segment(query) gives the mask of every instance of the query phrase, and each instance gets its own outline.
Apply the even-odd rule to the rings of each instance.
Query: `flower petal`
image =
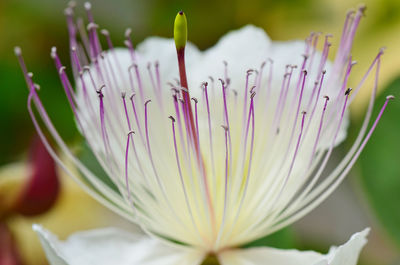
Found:
[[[262,247],[255,248],[236,250],[232,250],[224,252],[218,257],[222,265],[254,265],[263,264],[286,265],[308,265],[315,264],[318,260],[322,260],[324,256],[321,254],[311,251],[306,251],[302,252],[297,250],[281,250],[272,248]]]
[[[181,246],[170,246],[158,240],[142,235],[134,234],[114,228],[99,229],[78,233],[71,236],[66,241],[61,241],[54,235],[39,225],[34,225],[33,229],[37,232],[39,236],[47,257],[51,265],[107,265],[111,264],[126,265],[150,265],[163,264],[167,265],[184,264],[200,264],[204,256],[201,252]]]
[[[358,257],[363,247],[367,242],[366,238],[370,230],[371,229],[367,228],[360,232],[353,235],[348,242],[343,245],[336,248],[333,247],[328,254],[329,258],[329,265],[356,265],[357,263]]]
[[[263,264],[286,265],[327,265],[325,264],[334,265],[356,265],[361,250],[367,241],[366,237],[369,232],[369,227],[361,232],[354,234],[348,242],[338,247],[332,247],[328,254],[324,255],[311,251],[283,250],[265,247],[245,249],[228,250],[219,255],[219,259],[222,265],[250,265]]]

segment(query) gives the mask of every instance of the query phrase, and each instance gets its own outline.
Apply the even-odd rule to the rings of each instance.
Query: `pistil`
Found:
[[[180,84],[183,101],[183,117],[185,122],[188,142],[188,148],[189,162],[190,160],[190,154],[189,145],[191,142],[194,147],[196,157],[204,185],[206,199],[210,214],[212,232],[215,236],[216,228],[215,213],[214,206],[211,199],[210,190],[203,159],[201,155],[200,149],[198,132],[196,128],[193,112],[191,105],[191,101],[187,79],[185,63],[185,48],[187,40],[187,22],[186,17],[183,11],[179,11],[175,19],[174,28],[174,38],[176,47],[180,79]]]
[[[185,122],[188,129],[196,150],[197,155],[199,156],[199,148],[196,133],[195,125],[191,103],[188,84],[187,80],[185,62],[185,48],[187,40],[187,24],[186,17],[183,11],[180,11],[177,15],[175,20],[174,29],[174,36],[177,53],[178,62],[180,79],[180,85],[183,89],[181,91],[184,103],[185,113],[187,113],[187,117],[185,117]]]

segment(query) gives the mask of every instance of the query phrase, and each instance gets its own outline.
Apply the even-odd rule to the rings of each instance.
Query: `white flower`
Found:
[[[16,49],[30,91],[28,107],[34,123],[43,141],[47,142],[32,109],[32,101],[53,138],[68,158],[85,176],[83,180],[64,167],[93,196],[110,208],[141,226],[148,234],[157,238],[139,237],[116,230],[106,230],[77,235],[62,244],[40,227],[36,227],[52,264],[158,264],[191,264],[199,264],[206,255],[216,255],[222,264],[261,264],[269,261],[275,264],[293,264],[294,260],[304,259],[303,264],[355,264],[359,252],[365,241],[366,231],[355,235],[347,244],[325,256],[311,252],[281,251],[267,248],[240,250],[238,246],[269,234],[297,220],[317,206],[338,186],[352,166],[371,135],[390,97],[386,102],[371,129],[367,132],[374,100],[372,96],[363,126],[352,148],[333,171],[326,175],[325,169],[334,147],[345,138],[347,125],[346,110],[364,82],[365,78],[356,86],[355,93],[350,93],[348,78],[354,64],[350,55],[353,39],[364,8],[349,13],[334,62],[327,61],[330,46],[329,37],[314,33],[305,41],[272,42],[263,30],[250,25],[232,32],[221,39],[215,47],[201,53],[193,44],[186,45],[186,64],[184,59],[185,45],[177,40],[178,62],[173,39],[149,38],[134,50],[129,29],[126,34],[126,49],[115,49],[106,30],[101,31],[108,44],[108,51],[102,50],[97,33],[98,27],[93,20],[89,4],[85,4],[89,19],[87,35],[74,24],[72,7],[66,10],[70,37],[72,65],[76,86],[74,90],[54,47],[51,52],[79,129],[102,167],[118,189],[113,189],[93,174],[67,147],[52,124],[41,102],[31,75],[27,71],[19,48]],[[380,51],[366,73],[367,77],[375,65],[377,79],[382,51]],[[177,19],[181,32],[186,33],[184,14],[179,12]],[[324,39],[322,52],[318,52],[316,48],[319,39]]]
[[[78,233],[69,237],[66,241],[60,241],[52,234],[40,226],[35,225],[34,229],[39,235],[49,261],[53,265],[108,265],[112,264],[125,265],[139,264],[144,265],[153,265],[200,264],[204,258],[204,253],[199,250],[184,246],[170,245],[151,237],[132,234],[128,232],[113,228],[101,229]],[[338,247],[332,247],[327,255],[311,251],[283,250],[266,247],[258,247],[246,249],[228,249],[221,252],[219,256],[220,265],[258,265],[262,264],[285,265],[356,265],[359,253],[367,241],[366,238],[369,228],[353,235],[348,242]]]

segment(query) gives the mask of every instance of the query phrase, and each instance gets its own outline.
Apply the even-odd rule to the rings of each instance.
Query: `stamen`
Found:
[[[155,68],[157,82],[157,86],[160,93],[161,91],[161,78],[159,70],[159,63],[157,60],[154,64]]]
[[[209,134],[209,140],[210,146],[209,144],[211,156],[211,161],[213,173],[214,181],[215,193],[216,191],[217,184],[216,180],[215,165],[213,146],[212,128],[211,119],[210,108],[208,94],[208,83],[206,82],[202,84],[204,84],[204,91],[206,103],[207,113],[208,124]]]
[[[271,130],[273,133],[275,129],[278,135],[279,132],[280,124],[282,116],[284,110],[286,105],[288,92],[290,87],[291,80],[293,75],[293,69],[295,68],[288,65],[287,68],[291,68],[290,69],[288,73],[287,71],[283,78],[281,90],[277,106],[275,112],[274,120],[273,125],[271,128]]]
[[[223,62],[224,66],[224,79],[227,84],[227,88],[229,86],[230,80],[228,77],[228,65],[227,61],[224,60]]]
[[[104,96],[102,92],[102,90],[105,86],[104,84],[97,92],[99,97],[100,103],[99,107],[100,117],[100,121],[102,134],[103,142],[105,150],[105,153],[108,154],[110,153],[110,146],[108,136],[106,129],[104,118],[105,118],[104,109],[104,104],[103,100]]]
[[[246,131],[244,143],[245,145],[244,149],[244,153],[246,154],[247,148],[247,138],[250,122],[250,118],[251,120],[252,131],[251,140],[249,158],[248,163],[247,174],[245,178],[242,180],[240,187],[244,184],[243,192],[242,196],[237,196],[241,198],[240,199],[239,206],[235,216],[234,221],[231,227],[231,230],[228,235],[230,235],[236,224],[243,205],[243,203],[246,197],[247,193],[248,186],[250,179],[250,174],[252,163],[253,152],[254,144],[255,128],[254,107],[254,103],[253,98],[255,97],[255,93],[251,94],[251,99],[249,111],[248,122],[246,127]],[[243,176],[244,174],[244,167],[245,157],[243,160],[242,168]]]
[[[136,61],[136,56],[135,51],[131,37],[132,30],[129,28],[127,28],[125,32],[125,37],[126,39],[124,43],[128,48],[131,54],[132,61],[135,63]]]
[[[145,180],[146,184],[149,185],[149,184],[143,170],[137,153],[134,141],[133,140],[133,136],[131,140],[132,141],[132,145],[137,163],[141,174]],[[126,98],[125,100],[126,94],[124,93],[122,93],[122,97],[125,114],[128,127],[129,131],[133,133],[130,121],[127,107],[126,102]],[[133,101],[132,97],[134,96],[131,96],[131,101]],[[134,113],[136,117],[135,109],[134,110]],[[134,108],[134,104],[132,102],[133,108]],[[138,127],[140,131],[140,127],[138,125]],[[142,139],[143,143],[145,142]],[[140,133],[141,135],[141,130]],[[128,193],[129,195],[129,190]],[[126,152],[128,152],[127,150]],[[128,146],[128,143],[127,144]]]
[[[269,231],[270,232],[276,231],[292,222],[299,219],[309,212],[309,211],[313,209],[329,196],[337,187],[348,173],[356,161],[360,154],[363,149],[370,138],[380,120],[386,108],[389,101],[390,100],[394,99],[394,97],[390,95],[391,96],[387,96],[386,100],[381,109],[374,123],[357,152],[356,153],[351,160],[340,174],[336,179],[327,189],[320,193],[320,197],[319,195],[313,196],[314,200],[312,201],[303,208],[289,216],[286,216],[284,220],[280,219],[277,220],[276,225],[270,228]]]
[[[327,187],[329,182],[326,181],[333,176],[337,176],[343,170],[344,170],[347,164],[358,149],[363,137],[364,137],[372,112],[374,104],[374,100],[376,95],[378,85],[378,81],[380,60],[378,56],[376,71],[375,76],[375,84],[373,88],[372,94],[365,117],[358,135],[351,148],[349,151],[336,168],[328,177],[325,181],[320,187]],[[307,194],[308,198],[315,198],[316,195],[313,197],[310,193],[310,196],[308,193],[314,186],[320,175],[316,174],[310,182],[296,201],[292,203],[291,207],[286,216],[290,213],[293,213],[293,209],[300,208],[306,204],[308,200],[302,200]],[[313,193],[318,195],[317,191]],[[297,204],[302,203],[300,206]]]
[[[276,200],[274,204],[278,201],[281,196],[283,191],[286,186],[290,176],[292,172],[293,167],[296,160],[302,137],[303,132],[304,124],[306,113],[304,110],[302,113],[302,118],[300,131],[294,153],[291,164],[290,165],[288,173],[285,179],[284,180],[283,185]]]
[[[173,95],[173,99],[175,111],[176,116],[179,130],[179,132],[181,139],[184,139],[183,129],[182,128],[182,124],[180,116],[181,116],[180,113],[178,101],[177,95]]]
[[[224,197],[223,212],[221,225],[219,229],[218,235],[216,241],[216,246],[218,246],[225,224],[226,215],[228,204],[228,177],[230,173],[229,164],[229,159],[230,161],[229,154],[228,139],[229,127],[224,125],[220,126],[224,129],[225,141],[225,167],[224,188]]]
[[[145,113],[145,131],[146,135],[147,151],[148,155],[152,168],[153,171],[156,178],[157,183],[159,187],[162,192],[167,204],[172,212],[175,217],[176,215],[177,219],[176,220],[182,225],[186,227],[186,224],[179,218],[171,204],[169,198],[166,193],[165,187],[162,182],[157,171],[155,166],[154,161],[151,150],[151,147],[149,139],[148,117],[148,105],[151,101],[152,100],[147,100],[144,105]]]
[[[83,187],[86,192],[87,192],[97,200],[106,206],[120,214],[129,220],[135,221],[129,213],[129,209],[125,207],[119,196],[107,186],[99,182],[98,178],[93,175],[71,152],[56,130],[47,113],[39,97],[36,92],[36,89],[31,79],[26,81],[32,85],[28,87],[30,91],[27,105],[29,114],[31,117],[35,128],[40,138],[48,151],[55,161],[78,183]],[[69,169],[61,159],[57,155],[50,145],[33,112],[32,105],[33,100],[42,119],[50,133],[67,157],[91,182],[99,191],[108,194],[108,200],[104,199],[104,197],[99,195],[99,193],[93,190],[93,187],[90,187],[87,182],[82,181],[80,177],[78,177],[72,172]],[[26,70],[25,64],[21,56],[20,58],[21,62],[21,67],[24,73]]]
[[[168,117],[171,119],[172,129],[173,138],[175,153],[177,164],[179,174],[183,192],[184,192],[185,200],[189,213],[193,226],[197,231],[199,234],[197,225],[196,225],[192,210],[191,205],[189,202],[189,198],[188,197],[185,182],[182,173],[181,166],[179,158],[178,150],[177,145],[176,135],[175,128],[174,123],[175,125],[175,120],[172,115]]]
[[[317,146],[318,145],[320,136],[322,129],[324,117],[326,110],[327,104],[329,100],[329,98],[328,96],[324,96],[325,100],[325,102],[324,104],[319,126],[318,131],[316,138],[311,154],[308,168],[310,168],[313,161]]]
[[[151,65],[150,61],[147,65],[147,69],[150,77],[151,83],[152,85],[154,90],[154,94],[156,95],[157,100],[160,105],[160,109],[163,109],[162,98],[160,87],[158,84],[159,84],[159,80],[155,81],[157,80],[155,79],[153,73],[151,69]],[[158,77],[157,79],[159,79]]]
[[[354,92],[351,98],[350,97],[350,101],[351,103],[355,96],[356,95],[357,95],[360,89],[369,75],[376,63],[378,66],[380,63],[380,59],[384,52],[384,48],[380,48],[379,52],[373,61],[368,69],[354,91]],[[378,79],[377,77],[379,70],[378,68],[378,73],[377,71],[375,81],[376,83]],[[379,68],[379,66],[376,67]],[[376,84],[375,84],[376,86],[378,85]]]
[[[331,142],[331,144],[317,172],[314,176],[313,179],[310,184],[305,190],[307,193],[309,189],[311,189],[314,184],[320,177],[322,173],[326,166],[334,147],[335,146],[337,137],[339,133],[347,106],[349,95],[351,91],[351,88],[348,88],[345,93],[345,100],[339,117],[339,121],[335,133]]]
[[[192,99],[195,103],[195,119],[196,129],[197,141],[200,145],[199,132],[198,116],[198,114],[197,106],[198,100],[196,98],[192,98]]]
[[[123,67],[122,69],[121,63],[118,57],[115,52],[114,46],[111,39],[109,31],[105,29],[101,29],[100,33],[105,36],[107,43],[109,49],[112,56],[115,64],[117,68],[119,73],[122,73],[123,71]],[[126,83],[125,76],[123,74],[121,78],[125,81],[123,82]]]
[[[321,75],[325,70],[323,70],[326,64],[327,59],[329,54],[329,50],[331,46],[331,43],[329,42],[329,38],[333,36],[331,34],[327,34],[325,37],[324,47],[323,50],[319,66],[317,71],[318,75],[316,80],[319,80]]]
[[[101,54],[102,50],[100,46],[100,43],[97,34],[98,25],[93,22],[90,22],[87,27],[88,32],[89,34],[90,52],[92,61],[96,62],[97,57]]]
[[[125,177],[127,193],[128,200],[132,199],[130,198],[131,194],[129,184],[128,167],[128,157],[129,147],[130,139],[134,133],[134,131],[130,131],[127,136],[126,152],[125,157]],[[133,142],[133,139],[132,140]]]
[[[77,21],[77,27],[79,34],[80,38],[82,42],[86,52],[88,53],[86,54],[90,54],[90,49],[91,51],[89,39],[87,34],[85,26],[82,18],[78,18]],[[89,62],[84,62],[82,63],[86,64]]]
[[[248,69],[246,73],[245,90],[244,97],[243,112],[243,116],[242,114],[243,119],[242,124],[242,128],[246,127],[245,126],[245,120],[247,108],[247,99],[249,83],[249,78],[253,71],[252,69]]]
[[[76,39],[77,31],[76,27],[74,23],[73,14],[74,16],[73,7],[69,6],[70,7],[66,8],[64,14],[66,15],[67,21],[68,32],[69,34],[70,47],[78,47],[78,44]]]
[[[231,138],[229,118],[228,111],[226,93],[226,89],[224,81],[221,79],[219,79],[221,83],[222,89],[223,100],[224,106],[223,105],[224,115],[224,120],[228,129],[227,133],[228,133],[229,152],[230,160],[234,159],[233,158],[232,153],[232,143]],[[230,163],[230,172],[232,172],[232,163]]]
[[[311,114],[308,119],[309,121],[305,130],[305,134],[307,134],[313,119],[315,111],[319,101],[321,89],[323,84],[326,72],[325,69],[322,73],[321,78],[319,83],[319,87],[316,95],[314,104],[312,108]],[[310,100],[308,105],[310,105],[311,102],[314,97],[314,90]],[[324,96],[324,98],[329,98],[328,96]],[[311,107],[309,106],[306,108],[308,109]]]
[[[321,32],[318,32],[314,34],[314,36],[312,44],[312,51],[311,56],[309,61],[309,65],[308,67],[309,71],[313,71],[312,65],[313,66],[314,59],[317,49],[317,45],[319,37],[321,34]]]
[[[132,94],[130,97],[131,104],[135,119],[136,123],[139,133],[140,136],[143,144],[145,144],[145,142],[141,127],[140,122],[138,117],[138,113],[137,113],[134,101],[134,98],[135,94]]]

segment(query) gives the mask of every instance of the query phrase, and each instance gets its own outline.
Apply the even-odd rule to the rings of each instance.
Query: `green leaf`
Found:
[[[296,248],[296,245],[295,234],[292,228],[291,227],[287,227],[285,228],[280,230],[272,234],[262,238],[256,240],[250,243],[243,246],[244,248],[255,247],[265,246],[278,248],[285,249]]]
[[[119,193],[117,186],[114,184],[110,178],[103,169],[102,167],[97,160],[97,159],[91,150],[86,143],[82,143],[82,148],[78,155],[80,159],[87,168],[98,178],[105,184],[116,192]]]
[[[397,241],[400,247],[400,77],[392,82],[377,99],[373,116],[376,117],[386,98],[386,96],[391,94],[396,97],[388,106],[377,128],[362,154],[359,163],[362,173],[361,179],[368,198],[376,214],[390,236]]]

